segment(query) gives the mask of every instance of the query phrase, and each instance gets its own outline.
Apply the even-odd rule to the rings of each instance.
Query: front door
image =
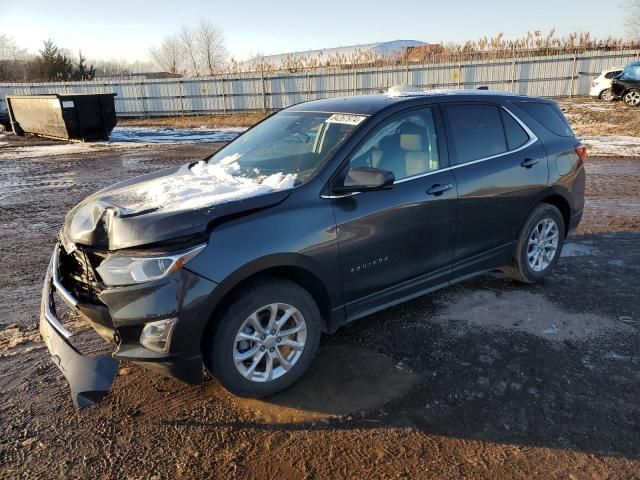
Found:
[[[381,122],[356,149],[349,161],[350,168],[370,166],[392,171],[397,179],[392,189],[366,192],[331,199],[336,219],[347,320],[363,316],[383,305],[389,305],[420,294],[431,288],[446,284],[449,280],[452,260],[457,195],[454,177],[440,148],[441,128],[438,108],[423,107],[399,113]]]

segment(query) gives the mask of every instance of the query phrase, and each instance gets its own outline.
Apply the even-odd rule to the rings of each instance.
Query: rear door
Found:
[[[448,167],[438,108],[423,107],[395,114],[379,123],[352,154],[347,168],[370,166],[393,171],[396,178],[395,184],[389,189],[331,198],[336,219],[341,265],[341,271],[347,316],[350,320],[362,316],[383,305],[391,304],[434,287],[448,283],[452,264],[456,196],[455,179]]]
[[[444,106],[451,163],[458,187],[458,196],[453,278],[459,277],[496,266],[509,261],[513,245],[523,221],[539,195],[547,185],[548,175],[545,150],[532,131],[507,109],[497,104],[485,103],[457,103]]]

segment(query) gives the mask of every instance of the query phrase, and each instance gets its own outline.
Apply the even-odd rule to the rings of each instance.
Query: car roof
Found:
[[[469,90],[459,89],[457,90],[429,90],[413,92],[404,92],[394,95],[384,94],[362,95],[314,100],[300,103],[287,108],[288,111],[342,113],[365,115],[372,115],[385,108],[402,103],[412,104],[421,103],[421,99],[429,98],[447,101],[490,99],[496,100],[504,98],[525,100],[548,101],[545,99],[541,99],[505,92],[486,90]]]

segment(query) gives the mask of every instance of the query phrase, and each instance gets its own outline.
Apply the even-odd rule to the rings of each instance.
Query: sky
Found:
[[[409,0],[384,2],[335,0],[311,1],[253,1],[184,0],[180,2],[164,0],[114,0],[108,1],[30,0],[26,1],[0,0],[0,33],[13,37],[18,45],[36,54],[44,39],[51,38],[59,46],[75,52],[79,49],[90,59],[119,59],[149,61],[149,47],[159,44],[164,36],[177,31],[184,24],[197,24],[200,18],[209,19],[223,29],[227,49],[234,58],[244,60],[258,54],[264,55],[402,39],[419,40],[432,43],[461,42],[501,33],[513,38],[534,30],[547,31],[554,27],[561,34],[577,31],[589,31],[596,37],[623,36],[622,0],[602,3],[598,0],[538,0],[525,2],[510,0],[458,0],[454,2],[433,2],[425,0]]]

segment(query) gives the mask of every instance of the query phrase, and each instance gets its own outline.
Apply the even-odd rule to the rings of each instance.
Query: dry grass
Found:
[[[593,38],[589,32],[576,32],[560,37],[553,28],[550,32],[535,31],[529,32],[519,38],[507,39],[503,33],[462,43],[432,44],[410,48],[405,51],[398,51],[383,55],[376,51],[357,49],[349,53],[325,54],[321,51],[313,56],[303,52],[288,54],[276,64],[266,61],[261,57],[257,57],[248,63],[232,60],[227,69],[229,73],[252,71],[272,72],[281,71],[297,72],[334,67],[345,69],[367,66],[386,66],[402,64],[428,64],[448,62],[454,62],[556,55],[563,54],[576,54],[596,50],[623,50],[640,48],[640,41],[629,41],[610,36],[606,38]]]
[[[583,97],[570,99],[566,98],[558,100],[572,127],[577,136],[590,135],[623,135],[640,137],[640,108],[627,107],[623,102],[607,102]],[[248,114],[173,116],[132,119],[118,119],[118,126],[134,126],[180,128],[196,128],[200,127],[213,128],[238,127],[249,127],[266,117],[260,113]]]
[[[238,127],[250,127],[265,117],[265,115],[260,113],[255,113],[251,114],[236,114],[172,116],[145,118],[130,118],[118,119],[118,126],[166,127],[179,128],[196,128],[200,127],[211,128]]]
[[[640,108],[629,107],[620,101],[608,102],[586,98],[575,98],[558,100],[577,136],[590,135],[620,135],[640,137]]]

